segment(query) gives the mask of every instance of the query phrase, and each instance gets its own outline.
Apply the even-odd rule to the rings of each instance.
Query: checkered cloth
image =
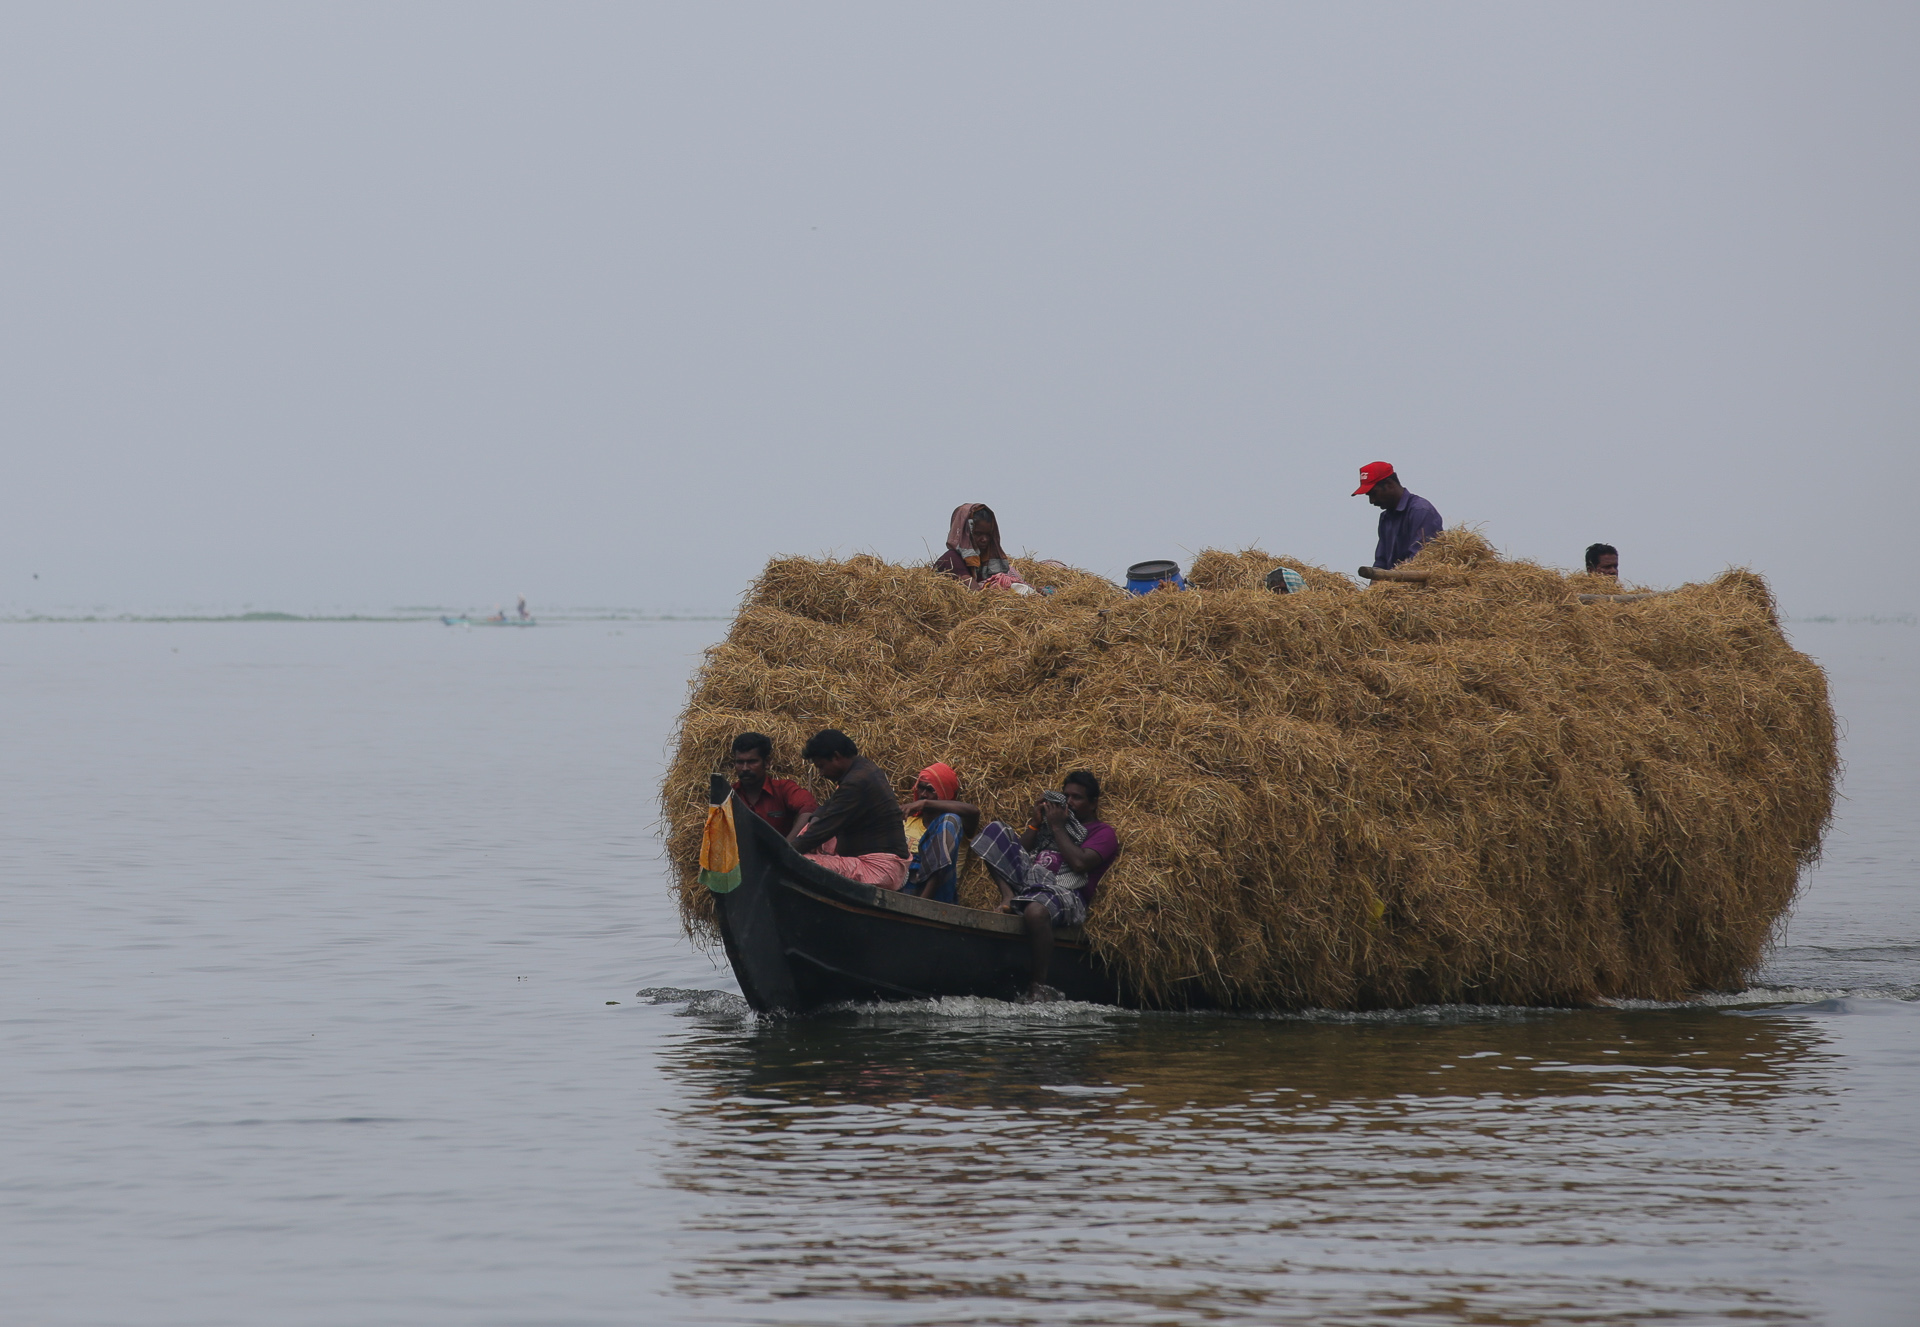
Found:
[[[1086,876],[1068,869],[1056,850],[1046,849],[1030,852],[1021,846],[1017,835],[1002,822],[994,821],[984,827],[969,846],[992,874],[1014,891],[1015,903],[1042,902],[1055,924],[1075,927],[1085,921],[1088,906],[1080,891],[1086,883]],[[1077,841],[1084,838],[1086,832],[1076,819],[1069,822],[1068,835]]]

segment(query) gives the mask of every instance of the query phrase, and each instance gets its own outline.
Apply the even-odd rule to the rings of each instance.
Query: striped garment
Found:
[[[1021,846],[1018,836],[1002,822],[994,821],[985,826],[969,845],[989,871],[1013,890],[1015,904],[1042,902],[1056,925],[1077,926],[1086,920],[1087,902],[1080,892],[1088,877],[1068,869],[1056,850],[1047,849],[1031,852]],[[1077,843],[1086,837],[1086,829],[1076,820],[1069,820],[1068,833]]]

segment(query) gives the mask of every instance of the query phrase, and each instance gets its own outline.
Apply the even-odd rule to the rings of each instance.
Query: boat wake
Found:
[[[1141,1018],[1140,1011],[1081,1001],[1014,1002],[983,996],[945,996],[937,998],[911,1001],[846,1003],[834,1007],[834,1012],[851,1014],[863,1022],[888,1023],[925,1021],[1006,1024],[1088,1025]]]
[[[1612,1010],[1626,1012],[1713,1010],[1758,1015],[1895,1013],[1920,1015],[1920,987],[1828,988],[1802,987],[1762,987],[1736,992],[1704,994],[1686,1001],[1608,1000],[1584,1010],[1505,1005],[1429,1005],[1410,1008],[1361,1011],[1314,1009],[1257,1013],[1221,1011],[1142,1011],[1080,1001],[1014,1002],[980,996],[955,996],[895,1002],[846,1002],[816,1011],[815,1016],[849,1016],[864,1026],[928,1023],[998,1025],[1098,1026],[1121,1021],[1176,1018],[1247,1018],[1307,1022],[1385,1024],[1454,1024]],[[635,993],[643,1003],[683,1005],[677,1016],[748,1024],[762,1020],[739,995],[721,991],[673,987],[649,987]]]
[[[1225,1016],[1316,1022],[1353,1023],[1436,1024],[1503,1021],[1519,1018],[1613,1011],[1630,1012],[1721,1010],[1734,1013],[1771,1014],[1833,1012],[1864,1012],[1866,1006],[1894,1008],[1894,1012],[1920,1012],[1920,987],[1823,988],[1805,987],[1757,987],[1737,992],[1705,993],[1680,1001],[1605,999],[1584,1008],[1504,1005],[1432,1005],[1369,1011],[1342,1011],[1319,1009]]]
[[[730,992],[674,987],[650,987],[636,991],[636,998],[650,1004],[681,1004],[685,1007],[678,1011],[678,1016],[737,1022],[752,1022],[758,1017],[743,998]]]
[[[1908,1005],[1920,1008],[1920,986],[1877,986],[1856,988],[1784,986],[1780,987],[1757,987],[1737,992],[1705,993],[1686,1000],[1671,1002],[1620,1000],[1607,1001],[1608,1007],[1626,1010],[1680,1010],[1694,1008],[1722,1008],[1737,1012],[1777,1013],[1796,1012],[1837,1004]]]

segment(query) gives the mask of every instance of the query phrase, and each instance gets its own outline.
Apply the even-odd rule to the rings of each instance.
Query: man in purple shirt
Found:
[[[1428,540],[1443,529],[1442,517],[1430,502],[1405,490],[1391,463],[1373,462],[1360,468],[1360,485],[1352,496],[1366,495],[1371,505],[1381,510],[1378,527],[1378,541],[1372,565],[1386,570],[1415,556]]]
[[[1056,926],[1081,926],[1102,878],[1122,850],[1115,828],[1100,819],[1100,780],[1088,770],[1074,770],[1064,777],[1061,792],[1043,794],[1024,833],[1017,835],[1001,821],[990,822],[969,845],[999,886],[1004,911],[1022,917],[1031,945],[1030,999],[1060,998],[1046,983]]]

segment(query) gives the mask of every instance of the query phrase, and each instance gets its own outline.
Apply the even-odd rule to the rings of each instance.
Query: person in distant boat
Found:
[[[525,595],[518,596],[517,617],[523,621],[531,619]]]
[[[1407,491],[1390,462],[1374,462],[1360,468],[1360,484],[1352,496],[1367,496],[1371,505],[1381,510],[1378,526],[1378,541],[1372,564],[1376,568],[1388,569],[1414,557],[1431,537],[1443,531],[1442,517],[1429,501]]]
[[[807,824],[818,810],[818,804],[812,793],[794,781],[770,776],[772,742],[770,738],[757,732],[746,732],[736,737],[732,743],[731,757],[736,779],[731,788],[747,806],[789,840]]]
[[[1031,942],[1030,999],[1048,998],[1046,980],[1056,926],[1078,926],[1084,922],[1102,878],[1122,851],[1116,829],[1100,819],[1101,786],[1097,777],[1084,769],[1067,773],[1060,792],[1046,792],[1035,806],[1031,821],[1019,836],[1001,821],[990,822],[969,844],[1000,887],[1004,911],[1022,917]]]
[[[823,729],[808,740],[801,754],[823,776],[839,787],[792,841],[794,847],[816,863],[849,879],[896,891],[905,884],[909,865],[902,809],[885,774],[872,761],[860,755],[853,739],[838,729]]]
[[[1585,570],[1589,573],[1600,574],[1617,579],[1619,574],[1619,557],[1617,549],[1611,545],[1603,543],[1594,543],[1585,550]]]
[[[1002,544],[996,515],[986,504],[964,503],[957,506],[951,517],[945,552],[933,564],[934,569],[962,580],[975,589],[990,587],[1011,588],[1027,584],[1013,569]]]
[[[904,892],[943,902],[957,903],[957,851],[963,835],[972,833],[979,821],[978,807],[957,800],[960,786],[957,773],[947,764],[937,762],[918,773],[913,799],[903,808],[910,863]]]

